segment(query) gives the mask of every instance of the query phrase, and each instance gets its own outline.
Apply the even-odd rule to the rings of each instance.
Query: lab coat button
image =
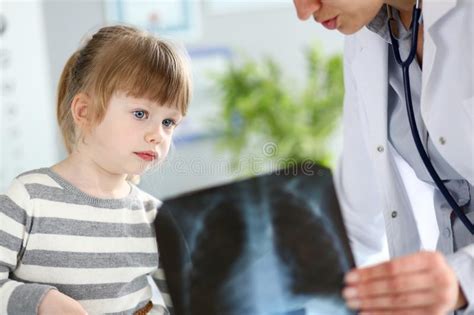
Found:
[[[380,144],[377,148],[377,151],[381,153],[384,152],[384,147],[381,145]]]
[[[440,137],[439,140],[440,144],[443,145],[446,143],[446,139],[444,137]]]
[[[445,238],[449,238],[451,234],[451,230],[449,228],[445,228],[443,232],[443,234]]]
[[[398,214],[397,211],[392,211],[391,216],[392,218],[396,218]]]

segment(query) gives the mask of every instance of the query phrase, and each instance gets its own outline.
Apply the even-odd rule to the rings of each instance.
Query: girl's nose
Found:
[[[305,20],[307,19],[320,9],[321,5],[321,0],[294,0],[294,4],[297,12],[297,15],[300,20]]]
[[[145,141],[148,143],[155,144],[159,144],[162,140],[163,138],[161,125],[160,127],[156,127],[149,130],[145,135]]]

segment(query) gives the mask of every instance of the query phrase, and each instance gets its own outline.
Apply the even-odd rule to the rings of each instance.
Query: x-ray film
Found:
[[[335,193],[330,171],[315,164],[300,166],[216,187],[190,193],[165,201],[159,212],[155,222],[160,255],[175,313],[179,315],[321,315],[354,314],[346,307],[341,295],[344,275],[354,264]]]

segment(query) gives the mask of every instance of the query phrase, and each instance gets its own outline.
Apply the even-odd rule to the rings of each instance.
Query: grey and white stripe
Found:
[[[121,199],[101,199],[85,194],[50,169],[44,168],[19,175],[13,182],[6,194],[0,196],[0,314],[34,314],[42,298],[47,291],[54,288],[80,302],[90,314],[129,314],[144,306],[151,298],[151,289],[146,277],[152,275],[160,290],[167,290],[163,273],[158,267],[158,252],[153,223],[160,202],[133,185],[128,196]],[[169,294],[162,292],[163,300],[169,302]]]

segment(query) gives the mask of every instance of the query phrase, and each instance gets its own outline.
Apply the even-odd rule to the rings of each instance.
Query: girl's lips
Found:
[[[330,30],[332,30],[336,29],[337,25],[337,16],[333,18],[325,21],[321,23],[324,27]]]
[[[152,153],[144,152],[135,152],[136,155],[142,159],[146,161],[152,161],[156,159],[156,154]]]

